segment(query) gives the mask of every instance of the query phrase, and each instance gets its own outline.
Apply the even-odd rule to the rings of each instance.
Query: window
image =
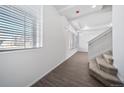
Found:
[[[0,5],[0,50],[13,49],[18,49],[31,48],[35,48],[40,47],[40,40],[39,40],[40,38],[39,33],[40,35],[40,31],[38,26],[40,25],[38,21],[36,16],[33,15],[29,12],[23,10],[14,6],[2,5]]]

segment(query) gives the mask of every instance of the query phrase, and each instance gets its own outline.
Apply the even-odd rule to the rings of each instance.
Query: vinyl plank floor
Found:
[[[88,53],[78,52],[76,53],[71,57],[56,68],[48,74],[42,78],[42,79],[35,83],[32,87],[103,87],[103,84],[102,84],[94,78],[89,75],[88,64]]]

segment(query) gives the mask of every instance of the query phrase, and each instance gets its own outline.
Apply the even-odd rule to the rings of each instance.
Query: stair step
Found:
[[[100,70],[99,66],[98,66],[96,61],[95,60],[91,60],[89,63],[89,69],[90,75],[91,75],[100,81],[106,86],[123,86],[123,84],[119,79],[117,76],[114,76],[105,72],[101,70]]]
[[[113,64],[113,59],[111,54],[105,53],[104,52],[103,56],[107,63],[111,64],[112,66]]]
[[[108,50],[110,51],[105,52],[105,54],[113,55],[112,50]]]
[[[118,71],[113,65],[107,63],[102,56],[98,56],[97,58],[96,56],[96,61],[99,66],[101,70],[105,71],[105,72],[116,76]]]

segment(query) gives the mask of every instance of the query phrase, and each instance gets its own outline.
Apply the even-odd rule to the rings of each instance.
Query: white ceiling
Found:
[[[110,5],[56,5],[55,7],[60,14],[61,15],[66,17],[67,19],[72,25],[76,30],[85,30],[92,29],[103,28],[110,24],[111,24],[112,20],[112,6]],[[79,13],[76,13],[76,11],[79,11]]]
[[[56,9],[60,11],[61,10],[68,7],[70,5],[55,5]]]
[[[78,18],[78,19],[71,21],[73,24],[73,26],[76,22],[78,24],[75,24],[79,26],[78,27],[77,29],[83,29],[81,30],[85,29],[84,30],[88,29],[89,26],[89,30],[91,27],[92,29],[97,28],[102,28],[112,23],[112,12],[100,12],[98,13],[94,13],[94,14],[83,17]]]
[[[60,14],[65,16],[70,20],[71,20],[75,19],[79,17],[87,14],[90,13],[100,10],[103,6],[101,5],[94,6],[96,5],[92,6],[94,5],[57,5],[55,6],[57,10],[58,10]],[[76,13],[76,11],[79,11],[79,13]]]

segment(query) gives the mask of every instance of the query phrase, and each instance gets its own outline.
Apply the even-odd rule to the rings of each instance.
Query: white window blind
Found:
[[[37,22],[37,18],[29,13],[25,11],[13,6],[1,5],[0,6],[0,49],[15,49],[30,48],[34,48],[38,47],[37,44],[38,42],[39,44],[39,39],[37,42],[37,30],[38,32],[37,25],[38,25]]]

